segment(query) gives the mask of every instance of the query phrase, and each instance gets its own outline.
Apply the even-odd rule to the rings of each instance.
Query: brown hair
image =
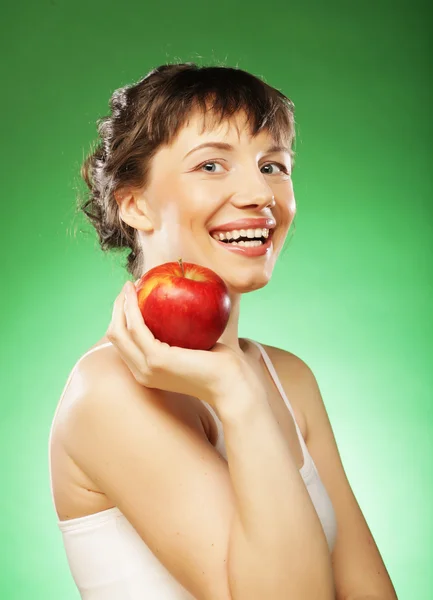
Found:
[[[109,102],[111,114],[97,120],[99,139],[96,146],[86,158],[81,168],[81,176],[88,188],[85,199],[78,197],[78,210],[84,213],[97,232],[101,250],[129,248],[126,267],[135,280],[142,275],[142,252],[136,230],[124,222],[120,217],[114,192],[126,186],[141,190],[145,187],[149,175],[151,160],[161,146],[170,143],[187,120],[193,110],[201,110],[204,117],[208,113],[210,101],[212,114],[219,119],[218,124],[244,109],[253,137],[263,129],[269,132],[277,143],[288,143],[293,164],[295,153],[293,149],[295,138],[294,105],[289,98],[257,77],[241,69],[223,66],[200,66],[191,62],[176,64],[164,64],[154,69],[136,83],[124,86],[114,91]]]

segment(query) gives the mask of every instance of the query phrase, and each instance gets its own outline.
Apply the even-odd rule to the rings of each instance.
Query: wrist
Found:
[[[217,408],[219,418],[224,422],[237,422],[245,420],[251,414],[263,407],[269,408],[268,400],[265,392],[262,388],[254,389],[248,384],[237,384],[239,385],[227,387],[225,392],[220,392],[215,400],[215,404]]]

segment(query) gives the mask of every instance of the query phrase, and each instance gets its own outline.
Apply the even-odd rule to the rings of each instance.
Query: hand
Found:
[[[248,387],[256,390],[258,381],[251,368],[243,358],[226,345],[218,342],[209,351],[186,349],[169,345],[156,339],[145,323],[138,305],[136,290],[132,282],[128,281],[114,302],[112,317],[106,335],[116,348],[138,382],[144,386],[192,396],[206,401],[218,410],[218,404],[227,396],[232,402],[236,389]]]

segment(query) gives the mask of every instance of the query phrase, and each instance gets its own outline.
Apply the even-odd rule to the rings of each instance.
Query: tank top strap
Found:
[[[304,464],[301,470],[301,474],[306,475],[312,465],[312,459],[296,419],[294,411],[281,383],[280,379],[267,352],[261,344],[249,338],[244,338],[246,339],[258,347],[260,351],[267,368],[285,403],[292,416],[295,426],[300,444],[303,452],[304,460]]]

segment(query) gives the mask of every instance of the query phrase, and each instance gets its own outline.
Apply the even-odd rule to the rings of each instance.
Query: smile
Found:
[[[220,247],[224,248],[228,251],[240,254],[240,255],[248,257],[256,257],[270,255],[272,252],[272,246],[273,230],[271,230],[267,239],[263,242],[258,242],[257,241],[258,245],[250,246],[246,246],[241,243],[236,243],[232,242],[230,243],[216,240],[211,236],[213,243],[217,244]]]

